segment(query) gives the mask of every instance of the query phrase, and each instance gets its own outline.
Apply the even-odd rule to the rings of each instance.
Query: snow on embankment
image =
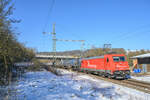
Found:
[[[125,87],[115,84],[101,80],[94,78],[84,74],[80,74],[64,70],[62,71],[64,71],[64,75],[69,73],[71,78],[73,79],[71,80],[75,80],[82,83],[74,85],[72,85],[76,87],[74,88],[80,89],[78,88],[83,89],[84,92],[82,93],[87,93],[90,97],[90,95],[95,96],[92,98],[96,98],[93,100],[97,99],[95,100],[111,100],[109,99],[116,100],[149,100],[150,98],[150,94],[145,93],[132,89]],[[84,90],[84,88],[88,88],[88,90]]]
[[[57,76],[51,73],[46,71],[38,72],[29,72],[25,74],[24,75],[23,77],[18,80],[19,81],[11,85],[12,88],[13,86],[12,90],[16,90],[9,94],[11,95],[10,96],[11,100],[16,100],[14,99],[21,100],[146,100],[150,99],[150,94],[143,93],[136,90],[127,88],[122,86],[116,85],[112,83],[101,80],[95,79],[94,78],[87,75],[79,74],[74,72],[63,70],[58,70],[60,71],[62,76]]]

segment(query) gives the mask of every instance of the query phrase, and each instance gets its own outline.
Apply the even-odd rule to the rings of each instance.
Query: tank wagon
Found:
[[[124,54],[106,54],[103,56],[99,56],[86,58],[78,59],[71,60],[69,66],[71,66],[72,69],[84,72],[97,74],[103,76],[111,78],[114,78],[119,79],[119,78],[123,79],[130,78],[130,72],[128,62],[127,63],[126,58]]]

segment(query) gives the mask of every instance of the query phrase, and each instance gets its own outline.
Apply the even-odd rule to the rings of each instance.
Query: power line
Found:
[[[49,6],[48,14],[46,20],[45,19],[45,24],[43,28],[43,32],[45,32],[45,30],[48,25],[48,21],[50,18],[50,16],[53,10],[55,2],[55,0],[52,0],[51,6]]]
[[[150,25],[150,24],[146,24],[148,25],[145,25],[138,27],[135,28],[134,31],[128,32],[123,33],[116,37],[116,38],[121,37],[128,35],[129,35],[136,32],[140,30],[148,27],[149,29]]]
[[[140,33],[139,35],[135,35],[138,33],[136,32],[137,33],[133,33],[129,35],[127,35],[118,39],[113,41],[112,43],[118,42],[117,43],[119,42],[117,41],[124,40],[131,38],[134,34],[135,36],[133,37],[137,37],[141,35],[147,34],[149,31],[150,33],[150,30],[143,32],[137,32]],[[142,34],[142,33],[143,33],[144,34]]]
[[[72,36],[77,38],[81,37],[81,36],[75,33],[71,32],[68,30],[70,28],[63,26],[65,25],[57,24],[57,26],[61,32],[68,33],[70,34],[68,35],[72,35]],[[61,35],[62,38],[64,36],[62,34],[58,34]]]
[[[126,38],[130,38],[129,37],[133,35],[131,34],[135,34],[140,33],[138,31],[140,30],[148,27],[149,29],[150,24],[146,24],[148,25],[145,25],[135,28],[134,31],[128,32],[123,33],[115,37],[113,37],[113,39],[116,38],[114,39],[119,39],[119,41],[121,37],[121,39],[124,38],[122,39]],[[116,41],[117,40],[115,40],[115,41]]]

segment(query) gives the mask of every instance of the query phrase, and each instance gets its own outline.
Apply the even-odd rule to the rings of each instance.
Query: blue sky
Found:
[[[52,25],[55,21],[56,25],[56,30],[57,38],[60,39],[83,40],[85,40],[85,49],[89,48],[93,45],[97,47],[102,47],[106,43],[111,43],[113,48],[137,49],[150,49],[149,43],[150,43],[149,36],[150,38],[150,0],[56,0],[51,11],[48,10],[51,9],[53,0],[14,0],[16,9],[13,16],[14,18],[23,20],[19,23],[14,25],[17,27],[17,32],[21,33],[18,37],[19,41],[26,44],[26,46],[34,48],[38,51],[52,51],[52,36],[49,34],[42,35],[43,30],[48,33],[52,32]],[[57,42],[57,51],[64,51],[69,50],[80,49],[80,43],[76,42],[77,43],[67,42]]]

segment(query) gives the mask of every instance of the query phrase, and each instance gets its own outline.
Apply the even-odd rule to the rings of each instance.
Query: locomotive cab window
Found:
[[[121,56],[120,59],[120,61],[125,61],[125,57],[123,56]]]
[[[124,56],[120,56],[118,57],[113,57],[113,60],[114,62],[125,61],[125,57]]]

